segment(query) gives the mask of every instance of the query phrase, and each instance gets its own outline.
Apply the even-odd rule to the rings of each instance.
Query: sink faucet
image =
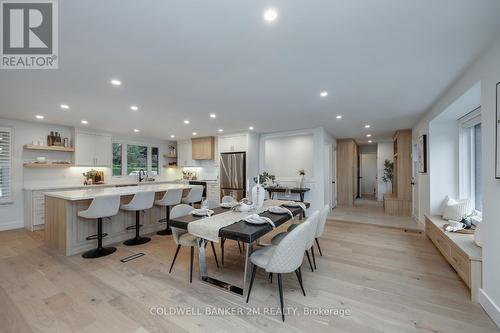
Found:
[[[142,169],[140,169],[139,172],[138,176],[139,178],[139,182],[142,182],[146,177],[146,172]]]

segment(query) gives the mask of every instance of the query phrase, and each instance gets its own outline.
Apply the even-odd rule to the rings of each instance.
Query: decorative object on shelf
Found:
[[[84,178],[85,176],[84,185],[103,184],[104,182],[104,172],[102,171],[97,171],[93,169],[90,170],[90,171],[83,173]]]
[[[265,171],[261,174],[259,174],[258,178],[256,177],[253,178],[254,182],[260,184],[273,184],[275,180],[275,175],[269,174],[269,173]]]
[[[190,180],[196,180],[197,178],[196,172],[195,174],[194,172],[187,170],[182,170],[183,179]]]
[[[419,173],[426,173],[427,171],[427,135],[424,134],[419,137],[418,142],[417,157],[417,168]]]
[[[500,81],[496,86],[496,151],[495,149],[496,155],[496,163],[495,167],[496,173],[496,179],[500,179]]]
[[[304,169],[300,169],[298,172],[299,176],[300,176],[299,185],[298,187],[300,188],[304,188],[305,186],[305,174],[306,174]]]
[[[175,147],[170,145],[168,148],[169,148],[169,151],[166,157],[170,158],[174,158],[178,157],[176,155],[176,149]]]

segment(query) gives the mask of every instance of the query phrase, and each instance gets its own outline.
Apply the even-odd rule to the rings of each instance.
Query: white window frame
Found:
[[[158,148],[158,174],[155,176],[161,176],[163,171],[162,162],[162,146],[159,144],[154,144],[141,142],[137,142],[124,140],[113,140],[112,144],[116,143],[121,144],[122,154],[122,174],[118,176],[112,176],[117,177],[129,176],[127,172],[127,145],[147,146],[147,164],[146,171],[148,175],[152,176],[152,148]],[[113,154],[112,159],[113,161]]]
[[[12,149],[13,145],[12,140],[13,142],[13,129],[10,127],[0,127],[0,131],[5,132],[7,132],[9,137],[9,152],[7,165],[9,168],[8,183],[9,181],[8,191],[9,195],[5,197],[0,197],[0,205],[7,204],[12,204],[13,202],[13,189],[12,182],[13,176],[12,178],[13,168],[13,153]]]
[[[475,160],[470,158],[470,156],[475,155],[475,150],[474,137],[470,135],[471,131],[476,125],[481,124],[481,108],[479,107],[458,120],[459,132],[459,188],[460,198],[469,198],[474,208],[475,208],[475,177],[471,176],[476,172]]]

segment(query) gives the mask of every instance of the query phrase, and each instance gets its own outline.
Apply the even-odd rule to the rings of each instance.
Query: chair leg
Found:
[[[253,264],[252,265],[252,274],[251,279],[247,296],[246,303],[248,303],[250,295],[252,288],[256,273],[257,266]]]
[[[277,274],[278,278],[278,282],[280,298],[280,303],[282,315],[282,320],[284,323],[285,319],[284,312],[283,295],[282,277],[282,274],[280,273]]]
[[[177,245],[176,251],[170,267],[169,272],[170,274],[171,272],[177,257],[179,251],[181,247],[181,245]]]
[[[192,246],[191,245],[190,261],[190,283],[192,283],[193,264],[194,254],[194,247]]]
[[[97,221],[97,235],[98,245],[96,249],[90,250],[82,254],[83,259],[84,258],[89,259],[97,258],[109,255],[115,252],[117,248],[113,247],[108,247],[104,248],[102,245],[103,234],[102,227],[102,218],[98,218]]]
[[[314,272],[313,266],[311,262],[308,250],[305,251],[308,261],[309,261],[309,264],[312,272]]]
[[[140,234],[140,211],[136,211],[136,216],[135,233],[135,237],[131,239],[125,241],[123,244],[128,246],[132,246],[144,244],[150,241],[152,239],[149,237],[141,237]]]
[[[170,215],[170,206],[166,206],[166,225],[165,229],[161,230],[156,233],[159,235],[171,235],[172,233],[172,232],[169,225]]]
[[[239,241],[239,239],[237,242],[240,254],[242,254],[242,250],[241,245]]]
[[[304,296],[306,296],[305,290],[304,290],[302,278],[300,270],[300,266],[295,272],[301,288]]]
[[[215,259],[217,267],[218,269],[219,267],[219,265],[215,249],[213,242],[210,242],[211,244],[212,249]]]
[[[272,285],[273,273],[269,273],[268,279]]]
[[[322,256],[322,252],[320,246],[318,238],[315,238],[316,243],[320,254],[320,256]]]
[[[313,261],[314,269],[317,270],[315,258],[314,247],[313,245],[311,248],[311,250]]]
[[[224,263],[224,248],[225,238],[221,238],[221,264],[223,267]]]

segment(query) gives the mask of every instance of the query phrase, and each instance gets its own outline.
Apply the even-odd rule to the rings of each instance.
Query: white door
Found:
[[[331,155],[330,163],[331,185],[331,207],[332,209],[336,207],[337,202],[336,197],[336,146],[334,145],[330,147]]]
[[[412,182],[413,188],[412,186],[413,194],[412,192],[413,204],[413,216],[419,220],[419,200],[418,193],[417,172],[417,154],[418,146],[419,145],[415,144],[413,145],[412,156],[413,163],[412,166],[413,168],[412,173],[413,179],[412,177]]]
[[[361,192],[361,196],[372,195],[376,196],[377,174],[377,157],[376,153],[365,153],[360,155],[360,162]]]

